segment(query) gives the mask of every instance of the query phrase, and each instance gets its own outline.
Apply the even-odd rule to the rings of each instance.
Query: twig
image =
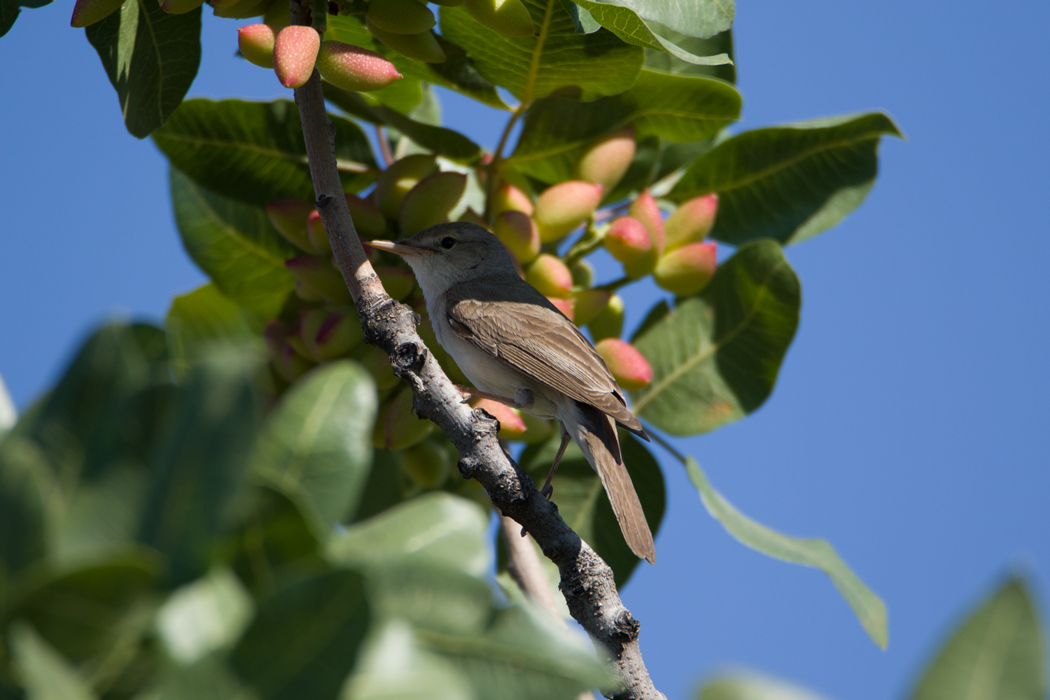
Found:
[[[391,152],[385,129],[380,125],[376,124],[375,129],[376,135],[380,150],[381,155],[386,166],[389,167],[395,160]]]
[[[614,292],[626,285],[637,280],[627,276],[625,276],[612,281],[595,287],[595,289]]]
[[[449,438],[461,455],[458,465],[462,475],[480,481],[498,510],[521,524],[559,569],[560,587],[571,614],[585,630],[606,647],[624,684],[614,697],[624,699],[663,698],[650,679],[638,646],[639,624],[621,602],[609,566],[563,521],[554,504],[540,495],[530,477],[502,451],[496,436],[497,422],[481,410],[474,410],[461,402],[461,395],[416,333],[417,315],[408,307],[392,300],[382,287],[361,246],[349,214],[336,167],[333,127],[326,114],[319,76],[316,70],[308,82],[295,90],[319,212],[333,248],[334,259],[354,299],[367,341],[388,353],[394,372],[413,389],[416,414],[431,419]],[[300,24],[308,23],[296,2],[291,0],[293,20]]]

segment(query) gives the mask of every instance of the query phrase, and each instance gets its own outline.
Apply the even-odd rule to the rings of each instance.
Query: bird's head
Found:
[[[399,241],[375,240],[365,243],[370,246],[400,255],[412,268],[425,296],[440,295],[454,285],[476,279],[504,274],[518,277],[513,261],[503,244],[496,236],[476,224],[464,222],[456,222],[436,225],[421,232],[410,238]]]

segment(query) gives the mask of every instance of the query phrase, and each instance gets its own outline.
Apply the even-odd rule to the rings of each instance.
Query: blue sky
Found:
[[[670,511],[657,541],[658,565],[642,567],[623,595],[642,625],[642,649],[655,682],[672,698],[687,697],[700,677],[726,667],[750,667],[797,681],[831,698],[867,700],[902,698],[933,646],[963,610],[1011,570],[1029,575],[1045,613],[1050,602],[1050,423],[1047,345],[1050,338],[1050,246],[1046,216],[1050,139],[1047,128],[1050,4],[1019,1],[994,9],[977,2],[740,2],[735,29],[744,129],[875,109],[888,111],[908,138],[883,142],[880,179],[865,205],[835,229],[786,251],[804,288],[801,326],[770,401],[749,419],[677,445],[698,458],[715,485],[744,512],[787,533],[827,538],[890,607],[890,647],[883,653],[870,642],[824,575],[768,559],[733,542],[705,513],[681,468],[661,454],[668,479]],[[149,141],[137,141],[124,131],[115,95],[82,31],[67,28],[72,2],[61,0],[45,8],[24,12],[9,35],[1,39],[0,203],[3,219],[0,267],[0,371],[20,408],[49,385],[84,331],[107,317],[133,315],[161,319],[171,298],[204,280],[184,255],[173,227],[164,161]],[[286,95],[270,74],[235,59],[235,23],[206,18],[204,60],[191,96],[271,98]],[[447,122],[469,123],[468,133],[491,148],[503,118],[464,99],[445,100]]]

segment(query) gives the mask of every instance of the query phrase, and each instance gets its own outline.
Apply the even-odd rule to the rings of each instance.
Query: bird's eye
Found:
[[[452,248],[455,244],[455,239],[451,237],[444,237],[440,242],[441,247],[447,250]]]

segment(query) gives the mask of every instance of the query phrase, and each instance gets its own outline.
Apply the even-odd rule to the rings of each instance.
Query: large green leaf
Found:
[[[799,282],[777,243],[767,240],[747,244],[720,266],[711,282],[696,296],[680,299],[672,310],[666,303],[658,304],[631,341],[651,364],[654,376],[648,387],[631,393],[635,413],[666,432],[676,435],[691,435],[706,432],[736,420],[757,409],[771,393],[782,360],[797,328],[801,301]]]
[[[641,560],[633,554],[624,540],[614,513],[598,476],[591,468],[576,444],[572,443],[566,451],[552,484],[554,491],[552,497],[566,523],[583,539],[612,567],[617,586],[623,587]],[[639,440],[622,431],[620,435],[623,457],[654,537],[659,530],[666,504],[665,485],[660,467],[650,452]],[[544,479],[560,442],[556,437],[546,442],[530,446],[521,455],[518,463],[536,479]]]
[[[143,548],[126,548],[120,551],[84,561],[75,566],[35,568],[33,576],[23,578],[7,601],[4,622],[19,619],[28,622],[62,654],[77,664],[113,648],[121,633],[120,622],[155,595],[161,567],[158,557]]]
[[[391,61],[405,77],[424,81],[454,90],[495,108],[506,109],[506,105],[499,96],[494,85],[482,76],[464,50],[446,36],[436,36],[446,55],[446,62],[430,64],[408,58],[375,39],[365,27],[361,16],[329,16],[325,38],[363,47],[376,52]],[[397,109],[399,104],[383,101]]]
[[[440,12],[442,35],[464,48],[482,76],[493,83],[507,89],[519,99],[544,97],[561,88],[579,88],[584,99],[618,93],[630,87],[637,75],[644,58],[642,48],[625,44],[610,32],[603,30],[590,34],[576,34],[572,19],[558,0],[523,0],[531,15],[538,35],[527,38],[511,38],[490,30],[478,22],[462,7],[442,7]]]
[[[298,253],[272,226],[262,208],[233,200],[200,186],[175,168],[169,170],[172,200],[177,228],[189,256],[211,279],[223,295],[249,311],[268,316],[276,315],[296,283],[283,263]]]
[[[54,519],[50,507],[54,492],[53,478],[43,453],[30,441],[16,436],[0,442],[0,599],[5,599],[12,577],[31,564],[43,558],[46,554],[49,529]]]
[[[257,615],[233,652],[232,665],[242,681],[256,692],[260,700],[296,700],[300,698],[335,698],[354,664],[372,618],[360,573],[347,570],[335,570],[289,581],[260,603]]]
[[[86,28],[87,38],[98,53],[111,83],[117,92],[127,130],[138,138],[144,138],[163,125],[179,106],[196,76],[201,56],[201,8],[181,14],[170,14],[162,11],[158,3],[150,0],[125,1],[119,10]]]
[[[1012,578],[1007,581],[956,628],[928,665],[911,696],[911,700],[955,700],[959,698],[970,700],[1043,700],[1047,695],[1046,644],[1040,622],[1027,586],[1022,579]]]
[[[35,700],[91,700],[96,697],[87,683],[78,674],[75,668],[29,626],[23,623],[18,623],[11,628],[10,639],[12,656],[28,698]]]
[[[440,491],[415,498],[364,521],[331,538],[327,547],[327,558],[338,565],[357,565],[392,560],[430,562],[457,569],[474,576],[483,576],[488,569],[490,557],[485,537],[488,517],[477,505],[468,500]]]
[[[158,681],[142,696],[154,700],[249,700],[253,697],[243,686],[230,667],[225,654],[215,653],[189,666],[171,665],[163,671]]]
[[[89,453],[98,451],[91,445],[113,438],[113,430],[127,426],[114,422],[128,400],[144,386],[167,382],[166,348],[163,331],[151,325],[114,323],[100,328],[82,346],[54,389],[18,423],[11,433],[32,440],[42,449],[55,473],[66,498],[75,491],[83,472],[91,476],[100,472],[105,460],[88,461]]]
[[[309,168],[299,112],[294,103],[283,100],[268,103],[222,100],[193,99],[184,102],[165,125],[153,134],[153,140],[174,166],[201,185],[221,195],[258,205],[285,198],[313,201],[315,197]],[[344,190],[354,192],[361,190],[372,182],[378,170],[366,136],[356,124],[347,119],[332,117],[337,163]]]
[[[643,70],[632,87],[622,93],[588,102],[555,97],[539,100],[528,112],[517,147],[507,162],[520,171],[545,182],[556,182],[574,177],[576,164],[590,142],[604,134],[623,126],[633,123],[638,139],[650,135],[677,142],[693,142],[711,137],[740,116],[741,97],[733,87],[717,80],[699,77],[679,76]]]
[[[347,113],[375,124],[387,125],[396,129],[416,143],[426,149],[451,160],[465,164],[473,164],[481,157],[482,148],[465,136],[454,130],[421,122],[407,116],[392,108],[381,105],[372,106],[358,93],[341,90],[325,82],[324,89],[325,98]]]
[[[165,318],[165,329],[171,361],[171,369],[176,378],[180,380],[187,378],[193,364],[205,355],[216,342],[262,343],[261,334],[265,321],[261,316],[245,310],[221,293],[214,283],[206,284],[191,292],[174,298]]]
[[[737,79],[736,64],[728,63],[718,66],[702,65],[683,59],[662,50],[646,49],[644,67],[648,69],[678,75],[690,75],[714,77],[735,84]],[[687,36],[670,30],[660,30],[661,37],[694,55],[711,55],[724,54],[732,61],[734,54],[732,30],[727,30],[706,39]]]
[[[713,488],[696,461],[689,456],[685,465],[690,479],[699,492],[702,502],[710,515],[720,522],[732,536],[745,545],[774,558],[820,569],[830,577],[835,586],[846,600],[870,637],[879,646],[885,650],[888,642],[887,613],[885,605],[879,597],[866,586],[839,556],[826,540],[797,538],[781,534],[752,520],[734,508],[732,504]]]
[[[252,598],[234,574],[226,568],[216,568],[203,577],[174,591],[156,613],[156,630],[170,657],[178,663],[188,666],[199,662],[214,652],[232,647],[251,620],[254,612]]]
[[[712,3],[633,2],[592,0],[574,0],[595,21],[629,44],[643,47],[648,51],[666,52],[674,60],[697,66],[720,66],[730,64],[730,56],[724,52],[704,52],[706,47],[702,44],[691,46],[680,40],[692,38],[674,31],[645,15],[651,15],[654,8],[665,8],[672,5],[677,9],[709,7]],[[707,36],[728,27],[720,17],[719,21],[687,24],[688,31]],[[668,35],[676,36],[679,40],[673,40]]]
[[[682,2],[678,0],[589,0],[579,3],[595,15],[591,5],[603,6],[607,8],[621,8],[629,10],[641,18],[662,25],[667,28],[691,37],[707,38],[730,28],[735,17],[735,0],[693,0],[689,2]]]
[[[377,408],[375,384],[367,370],[357,363],[343,360],[328,363],[307,375],[288,392],[270,415],[259,441],[253,461],[254,473],[272,488],[283,493],[296,503],[322,542],[328,537],[336,523],[357,505],[367,478],[372,456],[371,436]]]
[[[783,243],[795,243],[811,237],[833,226],[862,202],[874,184],[878,166],[877,149],[882,135],[901,135],[889,117],[879,113],[866,114],[744,132],[719,144],[690,166],[667,197],[678,202],[712,192],[719,194],[719,211],[711,236],[735,245],[767,236]]]
[[[151,477],[138,534],[138,540],[163,552],[169,558],[169,577],[175,584],[183,583],[204,572],[216,536],[231,516],[233,495],[238,491],[256,436],[260,408],[254,381],[260,358],[253,354],[227,347],[216,351],[204,362],[199,363],[179,396],[173,428],[165,441],[154,451],[150,466]]]
[[[12,27],[20,13],[22,8],[35,9],[46,6],[52,2],[52,0],[0,0],[0,37],[3,37]]]
[[[822,697],[802,687],[758,674],[737,672],[722,674],[706,682],[699,690],[695,700],[823,700]]]

